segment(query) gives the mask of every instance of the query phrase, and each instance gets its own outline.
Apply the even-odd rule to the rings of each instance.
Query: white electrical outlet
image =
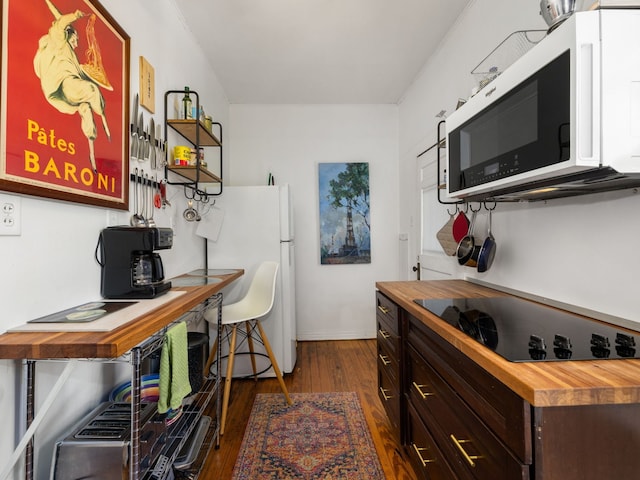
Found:
[[[118,213],[116,211],[112,210],[107,210],[107,226],[114,226],[118,225],[119,221]]]
[[[21,235],[21,197],[10,195],[0,193],[0,236],[17,236]]]

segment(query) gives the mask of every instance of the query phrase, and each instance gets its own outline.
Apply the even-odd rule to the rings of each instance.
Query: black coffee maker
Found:
[[[96,253],[96,258],[101,267],[101,293],[104,298],[115,299],[144,299],[153,298],[171,289],[171,282],[165,282],[161,256],[153,251],[172,248],[173,238],[173,230],[168,228],[146,227],[112,226],[102,230],[98,242]]]

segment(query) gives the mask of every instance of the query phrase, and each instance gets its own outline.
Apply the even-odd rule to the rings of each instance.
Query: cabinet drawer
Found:
[[[377,342],[380,347],[384,349],[386,353],[393,361],[398,362],[400,361],[401,341],[400,337],[388,328],[387,324],[377,319]]]
[[[401,400],[401,395],[399,386],[396,380],[384,370],[380,368],[380,359],[378,359],[378,395],[388,416],[397,433],[396,440],[401,443]]]
[[[407,450],[412,464],[417,475],[426,480],[456,480],[457,478],[452,472],[443,455],[427,428],[421,420],[419,415],[409,402],[408,410],[407,427]]]
[[[409,403],[411,403],[419,414],[424,417],[430,412],[433,416],[437,416],[437,412],[446,407],[446,397],[443,393],[443,390],[448,389],[445,382],[429,367],[427,362],[422,357],[411,345],[407,349],[407,359],[405,371],[406,379],[406,392]]]
[[[377,348],[377,353],[378,369],[386,371],[390,376],[396,385],[400,385],[400,373],[399,360],[394,351],[390,350],[387,342],[382,342],[378,339]]]
[[[453,469],[460,478],[472,480],[530,480],[530,466],[520,462],[500,441],[466,406],[453,392],[436,392],[444,398],[445,408],[439,408],[442,404],[434,404],[434,413],[427,413],[424,418],[425,422],[429,427],[437,444],[449,460]]]
[[[462,478],[479,479],[529,479],[529,465],[523,465],[485,425],[418,353],[411,345],[407,351],[408,356],[407,383],[409,404],[425,421],[434,434],[436,441],[453,466]]]
[[[381,323],[385,326],[385,330],[387,330],[398,336],[400,335],[399,320],[398,310],[399,308],[395,303],[379,292],[376,292],[376,312],[378,323]]]
[[[522,463],[532,464],[531,406],[520,397],[413,316],[408,316],[407,336],[409,343],[430,365],[433,370],[444,380],[471,409],[518,458]]]

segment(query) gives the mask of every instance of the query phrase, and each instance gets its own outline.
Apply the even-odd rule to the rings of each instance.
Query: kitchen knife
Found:
[[[131,141],[130,154],[132,158],[137,158],[138,144],[138,138],[139,134],[138,129],[136,124],[136,120],[138,115],[138,111],[139,95],[136,93],[133,106],[133,112],[131,118]]]
[[[156,147],[155,136],[155,122],[152,116],[150,120],[149,131],[149,142],[148,155],[150,159],[150,166],[152,170],[156,170],[156,152],[155,145]]]
[[[161,152],[162,162],[162,166],[163,168],[168,165],[167,154],[167,142],[166,138],[163,138],[161,147],[162,153]]]
[[[147,128],[143,131],[144,139],[144,159],[142,160],[146,160],[149,159],[149,138],[150,140],[149,129],[147,125]]]
[[[164,167],[162,156],[163,145],[162,136],[162,126],[157,124],[156,129],[156,164],[159,169]],[[160,163],[158,165],[158,159],[160,159]]]
[[[138,151],[137,156],[138,160],[143,161],[144,159],[145,144],[146,136],[144,130],[144,123],[143,112],[140,112],[139,116],[138,125],[139,142],[138,143]]]

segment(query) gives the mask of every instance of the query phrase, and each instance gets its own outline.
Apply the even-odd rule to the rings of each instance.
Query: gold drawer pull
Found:
[[[418,392],[422,399],[426,399],[428,396],[432,396],[435,394],[431,392],[424,392],[422,389],[427,387],[429,385],[417,385],[415,381],[411,383],[413,384],[413,386]]]
[[[459,440],[451,433],[450,437],[453,442],[462,454],[471,467],[476,467],[474,460],[481,459],[484,457],[477,455],[469,455],[463,448],[462,444],[469,443],[472,441],[470,440]]]
[[[381,305],[378,305],[378,309],[384,314],[388,314],[390,310],[387,308]]]
[[[390,337],[389,333],[381,329],[378,330],[379,334],[385,339],[391,338]]]
[[[389,361],[387,356],[382,354],[379,354],[379,357],[382,362],[384,366],[390,365],[391,362]]]
[[[383,389],[385,388],[380,387],[380,391],[385,401],[389,400],[393,398],[393,396],[389,395],[386,394],[386,392],[390,390],[386,389]]]
[[[429,460],[430,459],[425,460],[422,455],[421,452],[429,450],[430,449],[426,448],[418,447],[415,443],[411,443],[414,450],[422,464],[424,468],[427,464],[436,462],[436,460],[435,459]]]

